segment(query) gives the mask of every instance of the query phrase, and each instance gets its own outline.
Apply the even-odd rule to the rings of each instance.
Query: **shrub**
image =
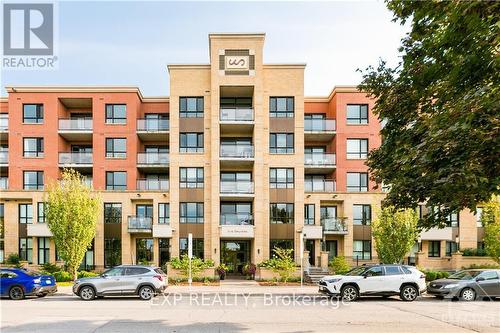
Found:
[[[248,263],[244,265],[243,270],[243,274],[248,277],[252,277],[255,275],[256,271],[256,265],[252,263]]]
[[[494,264],[472,264],[466,267],[462,267],[462,269],[500,269],[500,265]]]
[[[73,280],[70,273],[65,271],[56,271],[58,272],[54,272],[53,275],[55,278],[57,282],[66,282],[71,281]]]
[[[485,250],[483,249],[477,248],[479,249],[470,248],[466,248],[461,251],[463,256],[485,256],[487,255]]]
[[[192,279],[197,278],[198,276],[204,269],[209,268],[214,266],[213,260],[205,260],[195,257],[191,258],[191,265]],[[183,276],[188,277],[189,273],[189,260],[188,255],[184,254],[181,258],[175,257],[171,259],[170,264],[172,268],[180,270]]]
[[[351,269],[344,256],[337,256],[332,259],[329,263],[329,267],[330,267],[334,274],[344,274],[346,273]]]
[[[53,274],[62,270],[61,267],[57,266],[56,264],[50,263],[46,263],[42,265],[42,271],[49,274]]]
[[[438,279],[447,278],[450,274],[446,271],[441,271],[427,270],[423,270],[423,274],[424,273],[426,277],[426,281],[432,281]]]
[[[11,253],[7,258],[6,263],[10,265],[20,266],[20,260],[21,262],[19,255],[15,253]]]
[[[92,272],[84,271],[80,271],[77,273],[77,277],[80,278],[94,277],[99,276],[99,274]]]
[[[289,279],[294,271],[296,267],[292,255],[293,249],[274,248],[273,251],[275,253],[275,257],[269,259],[259,264],[259,267],[269,268],[280,276],[280,280],[286,283]]]

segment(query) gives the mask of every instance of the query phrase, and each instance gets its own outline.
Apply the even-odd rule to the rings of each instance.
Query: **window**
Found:
[[[190,203],[180,203],[180,223],[204,223],[204,203],[188,202]]]
[[[159,203],[158,206],[158,223],[161,224],[169,224],[169,204],[167,203]]]
[[[368,154],[368,139],[347,139],[347,159],[366,159]]]
[[[23,141],[23,156],[26,157],[43,157],[44,155],[44,139],[42,138],[24,138]]]
[[[109,171],[107,172],[106,173],[106,190],[126,190],[127,188],[127,172],[123,171]]]
[[[252,207],[252,203],[235,203],[225,202],[220,204],[220,225],[253,225]]]
[[[95,269],[94,258],[94,247],[95,239],[93,239],[91,243],[87,249],[82,260],[79,267],[80,270],[85,270],[90,271]]]
[[[117,238],[104,238],[104,263],[105,267],[111,267],[116,266],[121,264],[121,239]]]
[[[320,219],[323,221],[335,219],[337,218],[337,206],[321,206],[320,209]]]
[[[270,258],[275,257],[275,254],[273,250],[276,248],[287,249],[294,249],[294,240],[292,239],[271,239],[270,242]]]
[[[369,277],[378,276],[382,276],[383,274],[383,272],[382,267],[378,266],[376,266],[369,269],[365,272],[364,271],[363,275]]]
[[[202,259],[204,258],[204,241],[203,239],[199,239],[193,238],[192,241],[192,253],[194,257]],[[179,251],[181,256],[183,255],[187,255],[188,253],[188,238],[180,238],[179,241]]]
[[[294,224],[294,203],[271,203],[270,206],[270,223],[275,224]]]
[[[313,204],[305,204],[304,207],[304,224],[309,225],[314,225],[315,223],[315,205]]]
[[[49,255],[50,249],[50,238],[46,237],[40,237],[36,240],[38,240],[38,265],[42,265],[49,262],[50,260],[50,253]]]
[[[477,207],[476,212],[476,226],[479,227],[483,227],[482,218],[483,208],[481,207]]]
[[[455,242],[450,241],[446,241],[446,256],[451,256],[453,252],[454,253],[458,251],[458,244]]]
[[[109,124],[126,124],[126,105],[124,104],[106,104],[106,123]]]
[[[180,133],[180,152],[195,153],[203,152],[204,150],[204,134],[202,133]]]
[[[151,238],[139,238],[141,239],[136,239],[136,261],[138,264],[153,261],[153,239]]]
[[[399,266],[385,266],[385,275],[402,275],[403,273]]]
[[[366,260],[371,260],[371,241],[369,240],[354,240],[353,243],[353,259]]]
[[[37,205],[37,222],[40,223],[44,223],[46,222],[45,217],[46,203],[44,202],[38,202]]]
[[[350,192],[367,192],[368,190],[368,174],[366,173],[357,173],[348,172],[347,175],[347,191]]]
[[[204,188],[204,168],[186,168],[182,167],[180,170],[180,188]]]
[[[487,271],[483,272],[478,276],[484,278],[484,280],[497,280],[499,277],[496,271]]]
[[[270,168],[270,188],[294,188],[294,168]]]
[[[179,101],[180,109],[180,118],[202,118],[204,110],[204,101],[203,97],[180,97],[180,103]]]
[[[294,97],[270,97],[270,117],[274,117],[283,118],[281,117],[289,118],[294,117]]]
[[[162,267],[168,262],[170,261],[170,240],[167,238],[160,238],[158,239],[159,253],[159,266]]]
[[[350,104],[352,105],[347,105],[347,124],[355,125],[364,124],[368,124],[368,105],[366,104]]]
[[[43,123],[44,115],[44,109],[43,104],[24,104],[23,107],[23,123],[30,124],[32,124]]]
[[[104,223],[107,224],[117,224],[122,222],[122,204],[120,203],[104,203]]]
[[[2,203],[0,203],[0,263],[3,263],[4,261],[4,204]]]
[[[32,224],[33,222],[33,215],[32,204],[19,204],[19,213],[18,220],[20,224]]]
[[[21,261],[27,261],[28,263],[32,263],[33,247],[32,238],[30,237],[28,238],[19,238],[19,256]]]
[[[440,241],[429,241],[428,248],[428,257],[438,257],[442,256],[440,254],[441,249],[440,248]]]
[[[456,213],[452,213],[447,216],[447,220],[446,225],[449,227],[459,227],[459,214],[455,212]]]
[[[270,153],[277,154],[294,154],[294,133],[270,133]]]
[[[362,205],[357,204],[353,205],[353,224],[356,225],[370,225],[371,223],[371,205]]]
[[[24,182],[23,187],[24,189],[43,190],[44,186],[44,182],[43,181],[44,175],[43,171],[24,171]]]
[[[125,138],[106,138],[106,157],[109,158],[126,158],[127,144],[127,139]]]

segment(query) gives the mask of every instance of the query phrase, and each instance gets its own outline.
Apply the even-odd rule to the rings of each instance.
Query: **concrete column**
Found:
[[[320,267],[321,267],[323,271],[328,271],[328,258],[329,252],[327,251],[321,251],[320,254],[320,259],[321,257],[320,263]]]
[[[303,262],[302,260],[303,268],[304,270],[308,270],[310,266],[309,261],[309,251],[305,250],[304,249],[303,256]]]

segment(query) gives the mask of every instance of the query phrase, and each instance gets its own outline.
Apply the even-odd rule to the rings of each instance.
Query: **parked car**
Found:
[[[413,301],[426,290],[425,275],[413,266],[399,265],[368,265],[354,268],[344,275],[340,275],[326,276],[319,281],[319,291],[322,293],[339,297],[347,301],[353,301],[357,299],[361,296],[387,296],[399,295],[403,301]]]
[[[133,265],[122,265],[110,269],[106,271],[98,277],[93,277],[77,279],[73,286],[73,293],[77,295],[82,299],[87,301],[104,296],[137,295],[144,300],[148,300],[158,294],[163,292],[167,286],[167,276],[160,268],[156,267]]]
[[[54,294],[57,290],[57,285],[54,277],[50,275],[42,275],[37,272],[14,268],[2,268],[0,271],[0,295],[3,297],[8,297],[14,300],[20,300],[27,296],[34,296],[43,297],[49,294]]]
[[[429,282],[427,289],[428,294],[441,298],[447,298],[458,299],[466,301],[472,301],[480,297],[482,298],[487,297],[489,298],[500,297],[500,269],[475,269],[473,270],[463,270],[449,276],[448,278],[436,280]]]

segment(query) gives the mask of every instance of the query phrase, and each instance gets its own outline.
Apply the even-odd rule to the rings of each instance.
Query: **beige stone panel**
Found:
[[[466,209],[459,213],[459,227],[460,249],[469,248],[477,248],[478,228],[476,222],[476,216],[470,210]]]

